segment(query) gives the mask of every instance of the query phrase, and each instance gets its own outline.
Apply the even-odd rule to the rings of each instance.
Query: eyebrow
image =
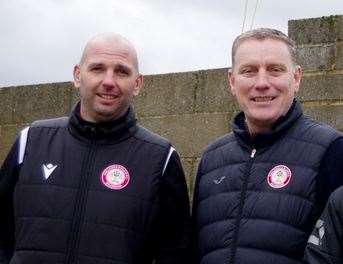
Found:
[[[114,65],[114,69],[119,69],[124,70],[129,72],[133,72],[133,71],[132,67],[130,67],[126,65],[121,63],[118,63]],[[105,63],[99,62],[93,62],[88,65],[87,66],[88,69],[90,69],[94,67],[103,66],[105,65]]]
[[[115,65],[115,69],[119,69],[124,70],[130,72],[134,71],[132,69],[132,68],[126,65],[119,63]]]
[[[268,64],[267,67],[278,67],[287,68],[287,66],[285,64],[281,63],[270,63],[272,64]]]
[[[283,63],[267,63],[266,67],[268,68],[271,67],[277,67],[288,68],[286,67],[288,66]],[[251,67],[253,68],[258,67],[258,64],[252,63],[246,63],[248,64],[243,64],[238,67],[237,69],[251,68]]]
[[[103,66],[105,64],[98,62],[93,62],[95,63],[91,63],[87,65],[87,68],[91,68],[99,66]]]
[[[237,68],[238,71],[243,69],[250,68],[255,68],[259,67],[255,65],[257,64],[244,64],[242,65],[241,65],[238,67]]]

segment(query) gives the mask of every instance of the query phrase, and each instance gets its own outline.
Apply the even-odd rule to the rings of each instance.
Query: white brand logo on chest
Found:
[[[43,175],[46,180],[49,178],[52,173],[57,167],[57,165],[54,165],[50,163],[46,164],[44,164],[42,165]]]

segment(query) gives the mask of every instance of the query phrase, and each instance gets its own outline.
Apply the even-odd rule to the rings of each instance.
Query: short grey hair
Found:
[[[258,29],[251,30],[241,34],[234,40],[232,47],[231,57],[232,61],[232,68],[234,67],[235,59],[236,52],[239,46],[245,41],[249,39],[262,40],[260,41],[267,39],[272,39],[281,41],[286,44],[290,53],[293,64],[295,65],[297,64],[296,59],[296,47],[295,42],[282,32],[278,30],[270,28],[256,28]]]

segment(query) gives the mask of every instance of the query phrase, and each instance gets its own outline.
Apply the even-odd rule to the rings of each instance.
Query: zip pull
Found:
[[[256,149],[254,148],[251,153],[251,156],[249,157],[253,158],[254,158],[254,157],[256,153]]]

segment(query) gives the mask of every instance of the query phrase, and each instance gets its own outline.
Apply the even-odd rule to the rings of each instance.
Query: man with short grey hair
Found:
[[[343,183],[341,172],[343,168],[343,136],[329,126],[318,123],[303,115],[300,103],[295,97],[299,89],[302,73],[301,67],[296,63],[294,43],[283,33],[275,29],[261,28],[244,33],[235,39],[232,49],[232,67],[228,74],[231,92],[235,97],[241,110],[235,117],[232,123],[232,132],[220,138],[206,148],[199,165],[194,191],[193,208],[193,217],[196,263],[209,264],[292,264],[301,263],[307,239],[331,191]]]

